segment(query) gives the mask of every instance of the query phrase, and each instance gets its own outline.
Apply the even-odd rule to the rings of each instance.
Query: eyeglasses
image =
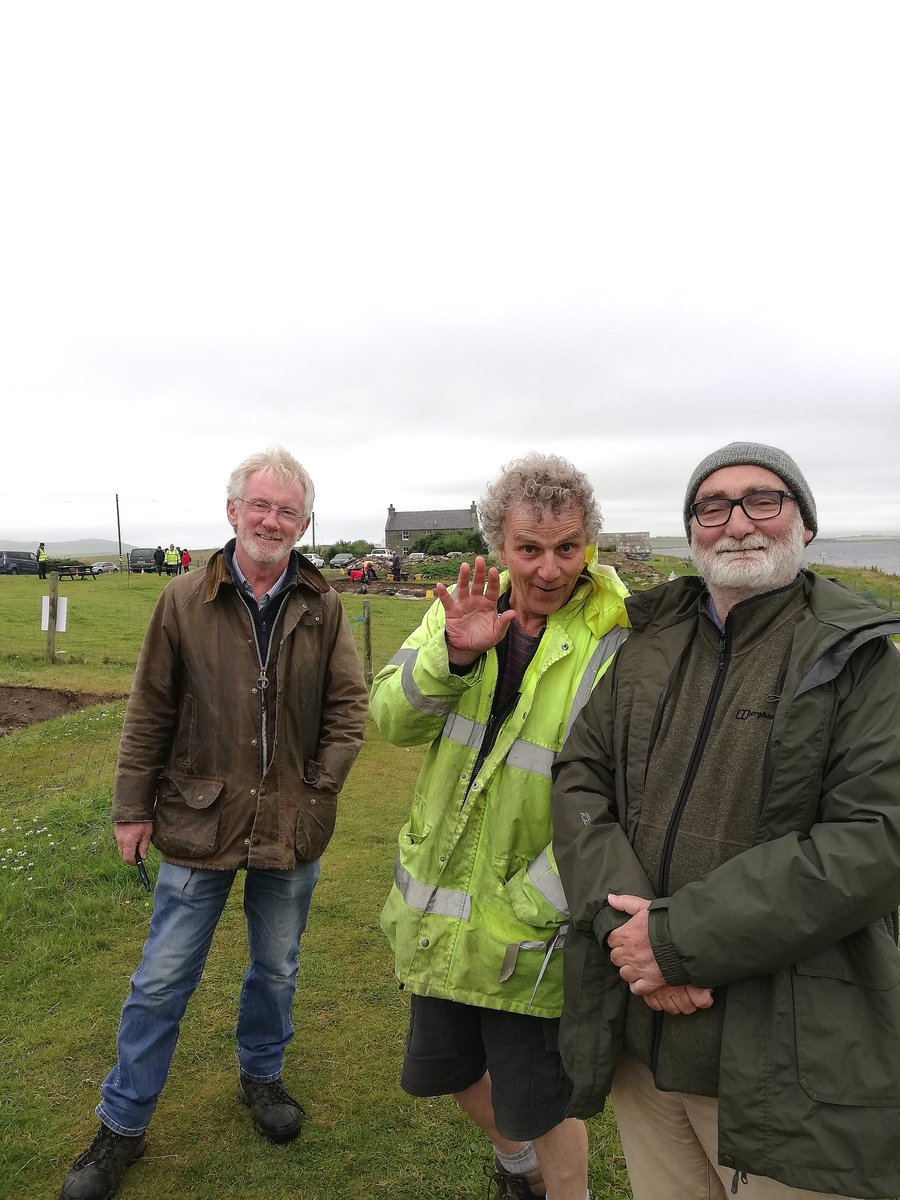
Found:
[[[720,497],[714,497],[703,499],[692,504],[689,510],[700,526],[707,527],[723,526],[727,524],[735,507],[740,507],[748,518],[755,521],[763,521],[777,517],[781,513],[784,499],[797,500],[792,493],[780,490],[763,490],[735,499]]]
[[[280,522],[288,524],[295,524],[299,522],[302,514],[295,509],[285,508],[258,499],[246,500],[241,497],[235,497],[236,500],[242,503],[255,514],[263,518],[273,511]]]

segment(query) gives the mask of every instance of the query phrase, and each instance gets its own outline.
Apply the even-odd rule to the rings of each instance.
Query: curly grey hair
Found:
[[[274,446],[249,456],[233,470],[229,478],[227,488],[227,496],[229,500],[234,501],[242,497],[247,481],[252,474],[259,471],[266,471],[272,474],[279,482],[288,483],[298,482],[304,489],[304,518],[310,517],[314,507],[315,489],[310,476],[303,466],[283,446]]]
[[[478,507],[484,538],[494,553],[503,545],[505,521],[510,508],[519,503],[527,503],[540,520],[548,507],[555,513],[570,505],[580,509],[583,516],[588,545],[595,544],[602,526],[602,519],[592,486],[586,475],[561,456],[533,452],[504,466],[498,478],[489,484]]]

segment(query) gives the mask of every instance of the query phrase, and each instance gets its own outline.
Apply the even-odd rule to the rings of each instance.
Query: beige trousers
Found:
[[[710,1097],[661,1091],[656,1088],[650,1070],[631,1056],[623,1055],[613,1081],[611,1096],[627,1166],[634,1200],[729,1200],[735,1171],[717,1164],[718,1124],[718,1100]],[[738,1184],[737,1200],[811,1200],[824,1197],[824,1193],[793,1188],[766,1177],[747,1175],[747,1184]],[[852,1200],[847,1197],[832,1196],[830,1200]]]

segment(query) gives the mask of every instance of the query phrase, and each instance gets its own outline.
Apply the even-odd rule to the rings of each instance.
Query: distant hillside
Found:
[[[73,541],[50,541],[45,545],[48,555],[55,558],[80,557],[89,557],[112,558],[118,554],[118,543],[109,539],[100,539],[96,538]],[[7,550],[36,551],[37,542],[8,541],[0,534],[0,549]],[[122,552],[127,555],[132,548],[130,544],[123,543]]]

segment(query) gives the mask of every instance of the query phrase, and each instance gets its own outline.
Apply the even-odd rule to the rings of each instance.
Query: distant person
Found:
[[[391,569],[394,582],[400,582],[402,575],[402,561],[399,552],[395,551],[392,556],[391,561]]]
[[[237,1016],[238,1098],[251,1109],[256,1130],[272,1142],[287,1142],[299,1134],[304,1112],[280,1081],[284,1052],[294,1032],[291,1020],[300,942],[320,868],[320,857],[333,832],[338,794],[363,741],[367,704],[359,656],[339,598],[320,574],[291,550],[309,523],[315,491],[306,470],[283,447],[248,457],[230,474],[226,512],[236,536],[189,580],[185,576],[164,589],[153,613],[137,666],[120,744],[113,807],[117,845],[125,863],[146,856],[151,839],[162,855],[147,942],[124,1006],[118,1033],[118,1061],[101,1085],[100,1128],[89,1149],[78,1158],[60,1190],[62,1200],[104,1200],[113,1195],[126,1168],[145,1151],[145,1132],[166,1079],[185,1007],[201,976],[211,941],[237,872],[245,871],[243,895],[250,956]]]
[[[166,561],[166,555],[160,544],[156,549],[153,553],[153,559],[156,565],[158,575],[162,575],[163,567]]]
[[[190,568],[190,564],[192,560],[189,552],[186,548],[181,551],[181,565],[183,572],[188,572]]]
[[[165,560],[166,570],[168,575],[176,575],[179,564],[180,556],[178,552],[175,548],[174,544],[170,544],[169,548],[165,552]]]
[[[553,846],[572,916],[564,954],[566,999],[560,1045],[575,1088],[573,1112],[598,1112],[610,1092],[635,1200],[738,1196],[749,1199],[900,1196],[900,955],[897,944],[900,891],[900,658],[888,635],[900,633],[900,619],[800,565],[818,526],[814,495],[795,461],[777,447],[739,441],[712,452],[692,473],[684,500],[683,519],[700,577],[683,577],[627,599],[634,630],[588,701],[554,766]]]
[[[38,571],[39,579],[46,580],[46,571],[47,555],[44,541],[40,542],[36,553],[38,564]]]
[[[583,1122],[568,1118],[571,1089],[555,1045],[562,1003],[562,947],[569,915],[550,847],[550,768],[568,727],[624,635],[626,589],[612,569],[595,564],[600,515],[588,477],[560,457],[532,454],[508,465],[488,488],[480,509],[485,535],[505,569],[502,577],[480,557],[461,565],[455,591],[437,584],[438,600],[372,685],[372,713],[384,739],[399,746],[428,745],[409,821],[400,833],[393,887],[381,916],[394,951],[396,975],[412,1003],[400,1086],[415,1096],[452,1095],[493,1146],[494,1197],[521,1200],[547,1194],[554,1200],[585,1200],[587,1193],[587,1137]]]
[[[372,562],[368,559],[364,561],[363,566],[364,579],[367,583],[377,580],[377,575]]]
[[[180,575],[182,572],[182,548],[176,545],[177,562],[176,571],[176,575]]]

